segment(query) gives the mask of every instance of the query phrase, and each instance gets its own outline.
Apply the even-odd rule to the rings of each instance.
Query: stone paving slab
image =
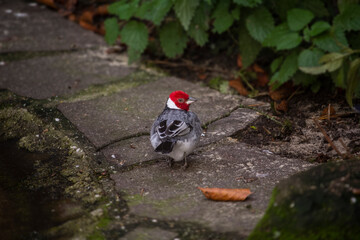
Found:
[[[154,228],[149,228],[139,227],[119,239],[120,240],[173,240],[177,235],[177,233],[165,230],[162,229],[158,227]]]
[[[127,201],[130,208],[130,212],[137,215],[165,220],[192,221],[219,232],[237,232],[241,235],[248,235],[265,212],[273,188],[277,182],[295,173],[308,169],[312,164],[299,160],[282,158],[273,154],[268,151],[249,146],[234,139],[229,138],[218,143],[207,146],[200,154],[193,155],[189,160],[190,167],[184,171],[179,168],[170,169],[165,161],[149,166],[136,168],[130,171],[112,174],[111,178],[115,181],[117,191],[122,192]],[[206,199],[196,187],[245,188],[249,188],[253,193],[245,202],[217,202]]]
[[[26,2],[19,0],[0,0],[0,52],[29,51],[38,51],[61,50],[78,49],[91,48],[105,45],[103,37],[84,29],[77,24],[66,19],[56,12],[50,11],[45,7],[35,3]]]
[[[219,92],[206,87],[173,77],[166,77],[156,81],[133,88],[121,91],[116,94],[91,100],[60,104],[58,108],[97,148],[102,148],[117,141],[141,134],[148,134],[152,124],[156,117],[161,113],[165,106],[167,98],[172,91],[177,90],[183,90],[199,100],[191,106],[191,110],[195,112],[203,123],[209,122],[218,118],[228,113],[239,104],[239,99],[234,96],[220,94]]]
[[[149,140],[149,136],[142,136],[120,141],[105,148],[101,151],[110,163],[118,167],[125,167],[133,164],[137,164],[152,160],[161,158],[161,155],[154,152]],[[206,132],[201,138],[199,147],[218,141],[234,134],[238,131],[243,129],[260,115],[254,110],[243,108],[239,108],[231,113],[229,116],[218,120],[209,125]]]
[[[110,65],[108,60],[96,56],[95,51],[86,51],[34,58],[25,60],[7,62],[5,66],[0,66],[0,88],[8,89],[20,95],[38,99],[45,99],[50,97],[73,94],[93,84],[102,84],[116,80],[126,76],[133,72],[134,69],[126,66]],[[99,56],[102,52],[98,50]]]

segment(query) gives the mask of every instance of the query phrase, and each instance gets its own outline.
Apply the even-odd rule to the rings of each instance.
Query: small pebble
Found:
[[[55,118],[55,121],[58,122],[61,120],[59,118]]]
[[[26,13],[17,12],[19,13],[14,13],[14,16],[19,18],[23,18],[28,17],[28,14]]]

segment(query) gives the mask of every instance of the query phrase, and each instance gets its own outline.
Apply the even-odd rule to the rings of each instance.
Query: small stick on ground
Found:
[[[340,136],[339,141],[343,147],[346,151],[346,154],[348,158],[352,158],[353,157],[348,148],[345,144],[342,138]]]
[[[341,153],[330,138],[327,134],[326,132],[321,126],[316,118],[313,118],[313,120],[316,125],[320,130],[321,131],[325,138],[331,146],[337,153],[340,156],[345,159],[347,157],[346,155]]]

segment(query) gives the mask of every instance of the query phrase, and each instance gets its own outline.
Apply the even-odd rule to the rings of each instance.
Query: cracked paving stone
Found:
[[[147,136],[136,137],[118,142],[105,148],[101,151],[110,163],[120,167],[124,167],[156,159],[164,157],[154,152],[150,142],[148,134]],[[231,113],[228,117],[225,117],[214,122],[209,125],[205,134],[201,138],[197,151],[203,146],[220,140],[226,137],[228,137],[243,129],[256,119],[259,115],[256,111],[244,108],[239,108]]]
[[[226,232],[236,232],[242,235],[248,235],[265,212],[273,188],[277,182],[293,174],[307,169],[314,165],[307,162],[279,157],[269,152],[238,142],[234,139],[224,139],[218,143],[209,145],[199,153],[191,156],[189,160],[190,167],[184,171],[179,168],[171,168],[164,162],[144,167],[139,167],[127,172],[111,174],[111,178],[115,181],[117,191],[121,193],[127,201],[132,214],[164,220],[192,221],[209,228],[213,231]],[[249,188],[253,193],[245,202],[217,202],[206,199],[197,187],[242,188]]]
[[[137,87],[121,91],[110,96],[101,97],[91,100],[60,104],[58,108],[94,145],[96,148],[101,149],[120,140],[126,139],[141,134],[149,134],[152,123],[164,108],[168,97],[171,92],[177,90],[182,90],[199,100],[192,105],[190,109],[196,112],[203,124],[219,118],[227,114],[239,104],[239,98],[235,96],[221,94],[216,91],[206,87],[173,77],[165,77],[153,82],[141,85]]]

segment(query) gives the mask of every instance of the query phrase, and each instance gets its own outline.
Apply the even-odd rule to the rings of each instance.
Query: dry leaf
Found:
[[[287,112],[288,110],[288,104],[286,100],[282,100],[278,105],[277,103],[275,107],[277,111]]]
[[[247,89],[246,89],[242,83],[240,78],[237,78],[237,79],[229,81],[229,86],[235,88],[238,92],[240,95],[247,96],[249,94]]]
[[[94,31],[96,30],[96,26],[93,25],[85,21],[80,20],[79,23],[79,25],[88,30]]]
[[[202,191],[206,198],[217,201],[244,201],[251,193],[250,189],[236,189],[216,188],[204,188],[198,187],[198,189]]]
[[[293,91],[293,87],[291,83],[286,83],[274,91],[270,88],[269,95],[273,101],[274,100],[277,101],[288,98],[292,93]]]
[[[331,116],[336,114],[336,112],[332,105],[329,104],[326,108],[322,111],[321,116]]]
[[[37,2],[47,5],[49,7],[57,9],[57,5],[55,4],[54,0],[37,0]]]
[[[107,15],[109,13],[108,10],[109,5],[107,4],[103,5],[102,5],[98,7],[97,7],[96,11],[96,15]]]
[[[269,78],[267,74],[265,73],[257,73],[257,83],[256,81],[257,86],[264,87],[268,84],[269,80]]]
[[[258,64],[254,63],[252,66],[254,72],[259,73],[265,73],[265,72]]]
[[[198,73],[197,76],[200,80],[205,80],[207,78],[207,74],[205,73]]]

